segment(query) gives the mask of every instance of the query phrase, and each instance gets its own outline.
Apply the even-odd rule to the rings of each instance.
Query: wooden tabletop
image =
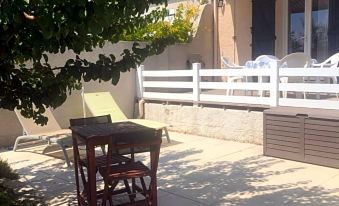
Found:
[[[85,140],[89,140],[93,138],[104,137],[112,137],[118,140],[122,140],[126,141],[128,139],[132,140],[133,139],[139,139],[142,137],[144,141],[146,137],[148,139],[153,139],[156,137],[155,133],[155,129],[143,126],[129,121],[123,122],[108,123],[100,124],[86,125],[78,126],[74,126],[70,127],[73,133],[77,134],[80,138]]]

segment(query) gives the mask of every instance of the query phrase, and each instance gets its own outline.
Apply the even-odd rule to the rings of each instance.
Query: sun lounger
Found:
[[[99,92],[97,93],[84,93],[83,97],[86,104],[89,109],[93,115],[94,116],[100,116],[110,114],[111,118],[113,122],[125,121],[129,121],[148,127],[156,129],[162,129],[165,133],[168,142],[170,142],[170,138],[167,130],[168,124],[163,123],[155,121],[143,119],[128,119],[126,115],[122,112],[120,108],[112,96],[109,92]]]
[[[62,129],[54,117],[50,109],[46,109],[44,116],[48,117],[48,121],[47,125],[41,126],[36,124],[32,119],[28,119],[22,116],[18,110],[14,110],[19,120],[22,127],[23,127],[24,135],[17,137],[14,146],[13,151],[16,151],[18,146],[19,142],[25,141],[36,140],[45,140],[49,144],[53,143],[59,145],[63,153],[66,162],[68,166],[70,166],[70,162],[69,158],[67,154],[66,147],[72,147],[71,134],[70,130],[66,129]]]

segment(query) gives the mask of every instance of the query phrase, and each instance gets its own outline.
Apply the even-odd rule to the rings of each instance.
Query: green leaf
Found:
[[[120,77],[120,71],[114,70],[113,69],[112,75],[113,73],[112,78],[112,80],[111,81],[113,85],[117,85],[119,81]]]
[[[48,58],[47,54],[43,54],[43,57],[46,63],[48,62]]]

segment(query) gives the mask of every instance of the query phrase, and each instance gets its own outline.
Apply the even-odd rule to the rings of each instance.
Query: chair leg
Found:
[[[332,82],[333,80],[333,84],[338,84],[337,77],[333,77]],[[338,100],[339,98],[339,93],[336,93],[336,96]]]
[[[109,189],[108,182],[107,182],[104,180],[105,183],[103,193],[102,202],[102,206],[106,206],[107,201],[109,194],[108,195]]]
[[[169,143],[171,142],[167,128],[165,126],[164,130],[167,140],[168,144]]]
[[[147,190],[145,182],[143,178],[144,177],[140,177],[140,180],[143,192],[142,193],[146,198],[147,192]]]
[[[287,91],[283,91],[283,98],[287,98]]]
[[[108,205],[113,206],[113,201],[111,196],[108,197],[109,203],[110,204]]]
[[[18,143],[19,145],[20,140],[24,139],[24,136],[20,136],[16,138],[15,143],[13,149],[13,151],[16,151],[17,149]]]
[[[16,151],[19,143],[20,141],[25,139],[28,140],[40,140],[41,138],[37,136],[34,136],[25,135],[17,137],[13,148],[13,151]]]
[[[101,145],[101,148],[103,155],[106,155],[106,152],[105,145]]]
[[[127,180],[126,179],[124,180],[123,181],[128,194],[129,198],[131,202],[135,202],[134,195],[131,190],[129,184]]]
[[[132,178],[131,183],[132,181],[132,188],[133,198],[136,198],[136,182],[135,178]]]
[[[64,155],[65,161],[66,162],[68,167],[71,167],[70,161],[66,150],[65,145],[61,142],[57,141],[57,143],[60,147],[62,150]]]

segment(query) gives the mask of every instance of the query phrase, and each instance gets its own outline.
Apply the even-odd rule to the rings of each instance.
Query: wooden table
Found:
[[[132,147],[145,146],[150,146],[151,169],[152,173],[151,180],[151,188],[153,196],[152,201],[152,205],[157,205],[157,193],[156,172],[158,165],[160,147],[162,139],[161,137],[162,131],[150,128],[130,122],[116,122],[118,123],[97,124],[93,125],[73,126],[69,128],[72,130],[73,145],[74,151],[76,150],[78,142],[79,141],[83,142],[86,146],[88,166],[88,189],[87,200],[90,206],[98,205],[97,204],[96,175],[97,167],[96,169],[95,146],[108,144],[108,142],[118,143],[122,141],[126,146],[126,143]],[[77,152],[74,152],[74,162],[77,190],[79,190],[78,158]],[[79,198],[81,198],[79,191],[77,191],[78,197],[78,203],[81,204]],[[116,149],[120,149],[117,146]],[[120,144],[113,144],[118,145]]]

